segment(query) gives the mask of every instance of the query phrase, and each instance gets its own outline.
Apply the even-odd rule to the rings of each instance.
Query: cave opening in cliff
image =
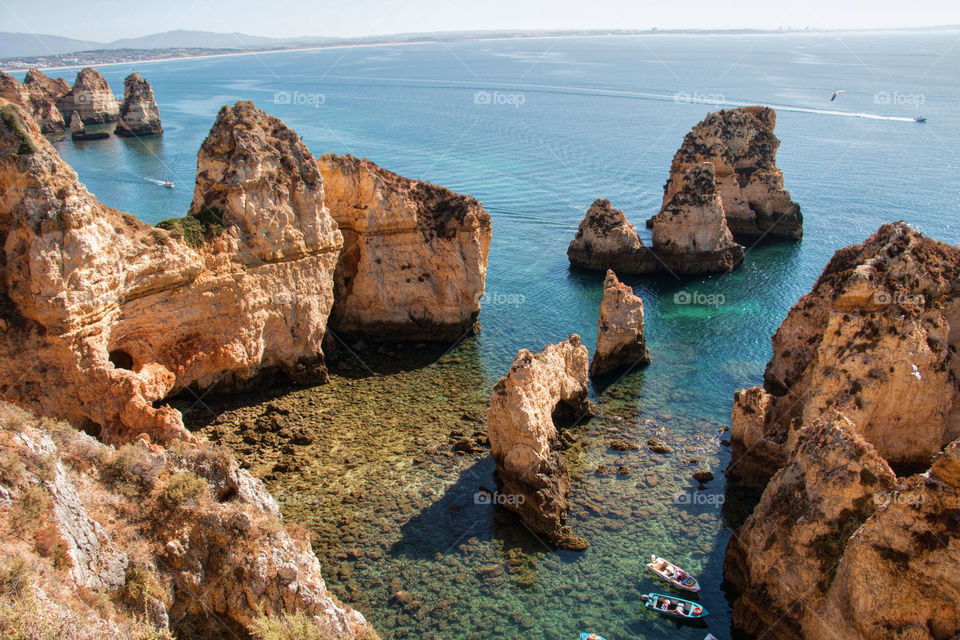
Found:
[[[583,417],[583,413],[573,406],[561,400],[554,408],[551,414],[551,418],[557,430],[562,429],[570,428],[578,424]]]
[[[110,352],[109,357],[110,362],[118,369],[133,370],[134,365],[134,361],[131,355],[125,351],[117,349]]]

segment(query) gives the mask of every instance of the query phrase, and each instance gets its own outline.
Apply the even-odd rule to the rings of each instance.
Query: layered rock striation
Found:
[[[954,566],[960,547],[960,422],[957,410],[957,324],[960,319],[960,249],[930,240],[901,223],[885,225],[865,242],[837,252],[812,290],[794,306],[774,337],[774,355],[766,370],[764,386],[736,393],[732,429],[733,459],[728,473],[736,480],[764,491],[758,506],[729,541],[724,574],[738,592],[733,611],[734,626],[744,632],[794,640],[835,636],[867,640],[878,638],[929,640],[955,637],[960,631],[960,580]]]
[[[927,239],[903,223],[885,225],[864,243],[838,250],[811,291],[792,308],[773,338],[774,353],[765,371],[763,386],[737,392],[732,417],[733,462],[728,474],[744,483],[761,488],[794,448],[799,429],[829,411],[839,411],[853,422],[854,428],[894,466],[926,468],[933,456],[960,434],[960,393],[954,383],[960,373],[956,352],[960,322],[960,249]]]
[[[335,305],[329,324],[338,335],[377,340],[457,341],[474,330],[479,313],[491,237],[491,219],[477,200],[428,183],[408,179],[383,169],[366,159],[326,154],[319,159],[329,209],[345,238],[336,273]]]
[[[591,377],[602,376],[649,363],[651,358],[645,342],[644,329],[644,309],[642,299],[634,294],[631,287],[620,282],[613,270],[608,270],[605,278],[603,296],[599,313],[597,346],[590,368]]]
[[[79,72],[72,88],[58,99],[57,106],[66,120],[70,117],[71,112],[77,112],[85,124],[101,124],[118,121],[119,115],[119,105],[107,82],[100,72],[92,68],[84,68]]]
[[[488,434],[502,489],[507,499],[503,503],[518,514],[532,530],[542,534],[559,547],[580,550],[588,546],[586,540],[575,535],[566,523],[570,488],[566,463],[558,451],[562,440],[556,423],[579,419],[592,411],[588,399],[588,353],[577,335],[571,335],[568,340],[555,345],[549,345],[536,355],[525,349],[518,352],[508,374],[494,386],[490,407],[487,414]]]
[[[799,205],[793,201],[784,186],[782,171],[776,165],[776,155],[780,142],[774,133],[776,114],[770,107],[750,106],[711,113],[686,135],[672,162],[669,179],[664,188],[663,207],[667,207],[678,192],[684,189],[685,176],[689,170],[707,161],[713,165],[728,227],[736,239],[743,242],[764,237],[798,240],[802,237],[802,216]]]
[[[119,116],[114,133],[119,136],[134,137],[162,134],[162,127],[159,112],[152,88],[149,82],[142,78],[139,73],[134,72],[127,77],[124,82],[124,99],[119,109]]]
[[[187,436],[178,411],[154,403],[187,387],[228,389],[246,386],[265,372],[280,369],[295,380],[322,380],[325,376],[321,345],[333,297],[333,273],[343,240],[323,202],[322,180],[317,165],[294,132],[247,102],[222,109],[199,155],[197,188],[191,215],[155,228],[101,204],[87,191],[22,110],[6,105],[0,130],[0,233],[5,245],[0,273],[0,395],[40,413],[66,419],[110,441],[128,440],[142,432],[159,441]]]
[[[666,269],[674,273],[687,275],[730,271],[743,263],[743,249],[735,242],[726,222],[723,203],[719,193],[713,165],[707,161],[687,170],[679,181],[679,185],[656,217],[653,226],[653,250]]]

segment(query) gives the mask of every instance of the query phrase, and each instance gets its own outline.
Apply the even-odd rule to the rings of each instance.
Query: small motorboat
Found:
[[[588,633],[580,632],[580,640],[607,640],[595,633]]]
[[[174,185],[175,186],[173,182],[169,180],[164,180],[162,184],[162,186],[168,189],[174,189]]]
[[[675,618],[688,620],[693,619],[699,619],[704,617],[709,614],[704,607],[698,603],[667,595],[655,593],[652,593],[641,596],[641,600],[645,603],[645,607],[654,611],[660,614]]]
[[[927,118],[922,116],[914,116],[914,121],[918,123],[925,123],[927,120]]]
[[[646,565],[649,570],[676,588],[697,593],[701,588],[697,580],[692,576],[675,565],[659,557],[654,554]]]

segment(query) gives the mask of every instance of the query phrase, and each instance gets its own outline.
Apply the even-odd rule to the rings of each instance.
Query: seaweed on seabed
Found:
[[[219,235],[224,231],[223,220],[223,214],[218,209],[210,207],[203,207],[198,213],[179,218],[173,218],[161,221],[156,226],[169,232],[172,236],[183,239],[186,243],[195,248],[199,247],[208,239]]]
[[[6,105],[0,108],[0,117],[5,127],[11,130],[18,143],[17,155],[25,155],[34,153],[36,149],[26,132],[24,125],[19,116],[15,108],[11,105]]]

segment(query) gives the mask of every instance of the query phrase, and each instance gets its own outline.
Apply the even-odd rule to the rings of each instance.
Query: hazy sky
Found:
[[[484,29],[591,28],[776,28],[781,27],[868,28],[960,24],[960,0],[866,0],[857,2],[841,0],[553,0],[161,0],[84,0],[0,0],[0,31],[43,33],[103,41],[176,29],[191,29],[273,36],[351,36],[421,31]]]

